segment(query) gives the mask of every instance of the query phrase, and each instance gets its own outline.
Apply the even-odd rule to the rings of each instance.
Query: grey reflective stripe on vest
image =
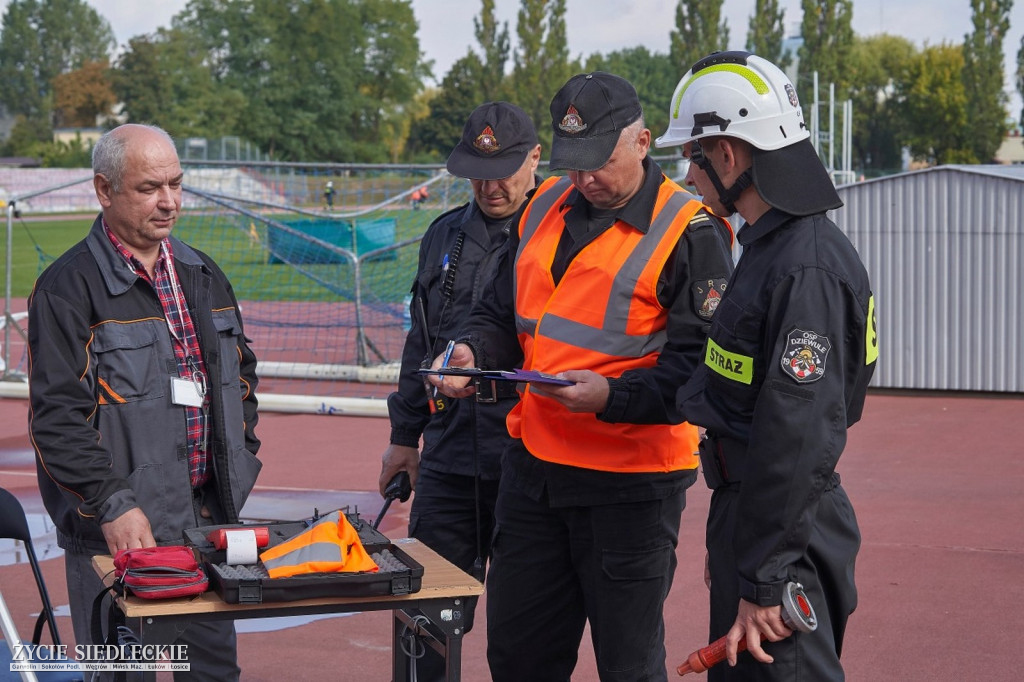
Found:
[[[664,330],[643,336],[628,335],[595,328],[575,321],[553,315],[547,313],[542,320],[539,332],[543,336],[573,346],[618,357],[642,357],[652,352],[659,351],[664,345],[667,339],[667,334]]]
[[[515,265],[526,244],[571,184],[571,180],[567,177],[562,177],[544,192],[533,198],[528,219],[522,226],[515,262],[513,263],[514,291],[518,290],[517,274]],[[517,309],[516,314],[516,327],[518,333],[524,333],[532,335],[538,320],[520,317]]]
[[[301,547],[275,559],[263,560],[264,566],[269,570],[286,566],[292,566],[312,562],[330,562],[336,564],[343,564],[342,547],[336,543],[320,542]]]
[[[541,321],[537,332],[550,339],[589,350],[620,357],[641,357],[662,348],[667,338],[667,332],[663,330],[642,336],[627,334],[630,306],[640,276],[672,225],[678,214],[695,197],[685,192],[675,192],[667,201],[650,226],[647,235],[642,239],[616,274],[605,313],[603,325],[600,329],[547,313]]]
[[[571,180],[567,177],[562,177],[543,193],[534,197],[531,203],[529,218],[522,226],[519,245],[517,252],[517,260],[524,246],[534,234],[541,223],[571,184]]]

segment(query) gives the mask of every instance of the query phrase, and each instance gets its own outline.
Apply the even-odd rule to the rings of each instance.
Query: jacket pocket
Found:
[[[228,461],[229,467],[229,480],[230,491],[236,512],[240,513],[249,494],[254,486],[263,463],[246,449],[241,447],[234,450],[231,454]]]
[[[715,312],[714,323],[726,330],[731,335],[739,339],[747,341],[758,341],[762,335],[761,329],[763,316],[756,310],[749,310],[730,299],[725,297],[721,302]]]
[[[646,550],[624,551],[605,549],[602,554],[602,567],[606,577],[612,581],[622,581],[627,582],[665,579],[672,571],[671,558],[674,549],[670,544]]]
[[[95,357],[100,404],[118,404],[145,399],[159,398],[165,395],[168,383],[167,372],[161,369],[159,336],[155,325],[165,326],[164,320],[146,320],[132,323],[109,322],[96,327],[91,347]]]
[[[223,385],[239,384],[240,378],[240,353],[239,349],[242,327],[235,309],[230,308],[221,310],[215,310],[212,314],[213,321],[218,337],[220,356],[220,378]]]
[[[161,463],[148,463],[136,467],[127,479],[135,495],[136,501],[149,520],[154,538],[160,543],[182,543],[182,530],[196,526],[196,517],[192,502],[187,459],[175,459]]]

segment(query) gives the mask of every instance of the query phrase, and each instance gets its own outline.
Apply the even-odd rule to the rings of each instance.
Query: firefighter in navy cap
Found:
[[[700,451],[705,480],[713,490],[707,533],[711,604],[710,641],[728,634],[727,655],[730,665],[709,669],[709,680],[843,680],[840,654],[847,620],[857,603],[853,566],[861,541],[853,509],[835,470],[850,427],[860,419],[867,389],[877,359],[874,300],[866,271],[855,249],[826,213],[842,205],[832,182],[810,142],[793,85],[775,65],[753,54],[725,51],[699,60],[681,79],[671,102],[669,130],[655,142],[660,147],[681,145],[690,165],[686,179],[718,214],[739,213],[746,223],[737,235],[743,252],[713,319],[701,367],[676,396],[682,417],[707,429]],[[790,582],[802,583],[820,621],[815,632],[792,633],[779,615],[784,586]],[[737,644],[744,637],[751,655],[737,656]]]
[[[509,440],[504,419],[518,398],[514,383],[496,382],[473,400],[453,401],[425,386],[415,371],[446,347],[489,281],[488,273],[514,227],[514,216],[536,183],[541,149],[533,122],[522,109],[508,102],[486,102],[469,114],[461,137],[446,162],[449,174],[468,179],[474,199],[437,217],[428,228],[420,244],[418,268],[411,289],[410,329],[404,345],[398,389],[389,396],[390,443],[383,454],[379,483],[382,496],[391,480],[402,471],[408,474],[415,490],[408,532],[460,568],[482,581],[494,525],[493,514],[500,470],[500,456]],[[443,680],[445,660],[427,645],[416,662],[417,680]],[[464,611],[467,632],[472,627],[476,598],[468,598]],[[423,201],[427,189],[416,190]]]
[[[651,139],[634,86],[614,73],[576,74],[555,95],[550,106],[553,138],[550,167],[567,173],[544,180],[519,213],[505,255],[467,323],[451,357],[451,365],[503,369],[518,367],[558,375],[575,383],[568,386],[530,383],[506,420],[512,439],[502,458],[491,571],[487,581],[488,662],[494,682],[565,681],[573,675],[584,630],[589,625],[601,681],[666,680],[663,606],[673,580],[680,523],[688,488],[697,479],[697,428],[676,422],[675,393],[697,367],[718,292],[724,289],[732,268],[730,227],[669,178],[648,154]],[[438,384],[457,397],[459,377],[448,377]]]

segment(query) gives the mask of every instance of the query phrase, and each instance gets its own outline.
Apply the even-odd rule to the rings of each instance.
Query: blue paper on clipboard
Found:
[[[574,381],[557,377],[551,374],[518,368],[513,370],[485,370],[477,368],[446,367],[433,369],[426,368],[417,370],[418,375],[440,375],[470,377],[474,378],[518,382],[551,384],[552,385],[575,385]]]

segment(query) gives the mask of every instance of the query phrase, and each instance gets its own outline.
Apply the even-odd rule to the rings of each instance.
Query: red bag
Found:
[[[171,598],[196,594],[206,591],[209,585],[207,576],[190,548],[181,545],[119,550],[114,558],[115,575],[137,597],[149,599]]]

